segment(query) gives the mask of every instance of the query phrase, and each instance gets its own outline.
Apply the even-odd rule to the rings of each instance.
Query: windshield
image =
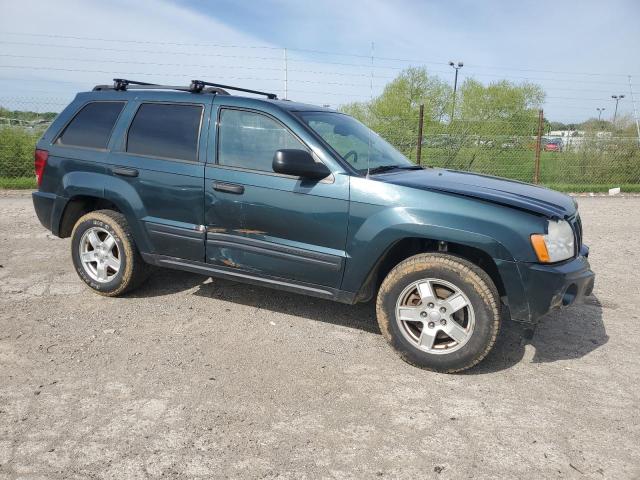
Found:
[[[299,112],[299,117],[340,155],[344,160],[361,173],[366,173],[368,169],[380,171],[396,168],[416,168],[413,164],[403,155],[377,134],[352,117],[340,113],[324,112]]]

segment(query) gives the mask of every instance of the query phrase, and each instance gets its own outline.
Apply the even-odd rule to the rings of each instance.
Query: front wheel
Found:
[[[482,360],[493,347],[500,327],[499,296],[496,288],[489,276],[481,269],[467,260],[449,254],[431,253],[413,256],[400,263],[387,275],[378,293],[376,309],[379,326],[385,338],[405,361],[419,367],[439,372],[452,373],[471,368]]]

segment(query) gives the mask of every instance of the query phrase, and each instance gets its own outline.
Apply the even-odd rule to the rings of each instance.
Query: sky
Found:
[[[452,83],[454,74],[447,61],[464,61],[460,81],[470,76],[485,83],[502,79],[518,82],[529,81],[540,84],[546,91],[545,116],[553,121],[578,122],[597,115],[596,107],[605,107],[604,118],[612,116],[615,104],[610,95],[626,95],[619,103],[619,115],[632,113],[628,74],[640,106],[640,28],[640,2],[636,0],[530,1],[467,0],[437,1],[326,0],[319,2],[284,0],[243,1],[139,0],[135,2],[94,0],[20,1],[0,0],[0,104],[23,109],[60,111],[76,92],[121,77],[171,84],[187,84],[194,77],[285,94],[285,48],[287,98],[335,107],[349,101],[366,100],[380,92],[406,66],[420,66]]]

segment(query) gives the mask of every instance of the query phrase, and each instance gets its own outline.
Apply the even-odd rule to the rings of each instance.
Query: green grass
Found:
[[[640,151],[635,148],[613,152],[585,150],[580,152],[542,152],[540,162],[540,183],[563,191],[586,192],[602,192],[614,187],[621,187],[623,192],[640,192]],[[439,148],[428,148],[423,151],[423,164],[432,166],[469,171],[533,183],[535,154],[531,149],[507,149],[465,146],[458,150]]]
[[[595,193],[602,192],[607,192],[611,188],[620,187],[622,193],[636,193],[640,192],[640,184],[581,184],[559,183],[555,184],[544,184],[544,186],[561,192],[578,193],[584,193],[591,192]]]
[[[532,181],[534,168],[531,152],[517,149],[507,150],[484,148],[463,147],[458,150],[449,150],[441,148],[430,148],[423,150],[423,157],[422,164],[430,166],[469,171],[508,178],[526,182]]]
[[[611,148],[585,148],[580,151],[542,152],[540,162],[540,183],[554,189],[567,192],[605,192],[610,188],[621,187],[622,192],[640,192],[640,151],[635,144],[616,146],[615,150]],[[455,145],[422,148],[422,165],[469,171],[527,182],[533,182],[535,153],[532,148],[524,146],[513,148],[490,147],[466,144],[457,149]],[[2,128],[0,132],[0,189],[28,189],[36,187],[33,171],[33,150],[38,135],[13,128]],[[403,152],[411,158],[415,158],[415,148]]]
[[[0,177],[0,189],[33,189],[37,187],[36,183],[35,176],[30,176],[28,177],[15,177],[17,178]]]

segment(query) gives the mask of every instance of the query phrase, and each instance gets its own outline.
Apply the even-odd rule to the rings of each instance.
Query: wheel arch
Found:
[[[70,236],[74,225],[81,216],[91,211],[105,209],[116,211],[124,215],[130,227],[135,242],[139,250],[146,252],[151,251],[151,243],[145,230],[141,225],[140,219],[147,215],[141,199],[132,185],[120,179],[103,174],[91,172],[71,172],[63,178],[63,190],[59,198],[65,202],[57,207],[57,219],[53,223],[53,227],[58,229],[52,233],[62,238]]]
[[[466,259],[486,272],[494,283],[500,296],[506,295],[506,289],[496,263],[490,254],[479,248],[462,243],[432,238],[410,236],[398,239],[392,244],[377,258],[366,277],[356,297],[356,302],[367,301],[375,295],[387,274],[397,265],[404,260],[420,253],[439,252],[446,253]]]
[[[115,211],[122,213],[119,207],[114,203],[104,198],[90,195],[76,195],[68,199],[59,221],[58,237],[62,238],[69,238],[75,225],[79,218],[92,211],[106,209]]]

